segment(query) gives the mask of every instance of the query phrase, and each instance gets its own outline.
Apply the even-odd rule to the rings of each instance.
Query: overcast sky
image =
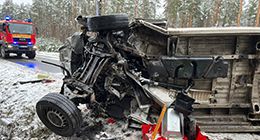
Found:
[[[32,0],[13,0],[14,3],[21,4],[21,3],[32,4]],[[0,0],[0,4],[1,4],[6,0]]]

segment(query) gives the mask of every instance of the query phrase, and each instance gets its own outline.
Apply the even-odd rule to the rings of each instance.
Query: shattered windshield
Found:
[[[32,34],[33,33],[33,29],[32,25],[28,24],[23,24],[9,23],[9,29],[11,33],[15,33],[26,34]]]

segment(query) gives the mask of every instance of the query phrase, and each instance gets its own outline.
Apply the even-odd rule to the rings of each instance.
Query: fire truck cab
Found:
[[[11,19],[8,15],[7,17],[6,15],[5,20],[0,20],[0,55],[4,58],[8,58],[10,53],[14,53],[18,56],[22,56],[22,54],[24,54],[30,59],[34,59],[36,54],[36,52],[35,52],[37,48],[35,45],[36,41],[36,31],[33,24],[31,19],[27,19],[23,21],[19,20],[15,20]]]

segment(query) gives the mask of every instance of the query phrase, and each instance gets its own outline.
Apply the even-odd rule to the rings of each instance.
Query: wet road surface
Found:
[[[35,59],[28,59],[23,53],[23,56],[22,57],[18,57],[14,54],[10,54],[10,57],[5,59],[6,60],[17,64],[22,65],[35,70],[37,71],[38,70],[47,72],[52,73],[60,73],[62,72],[60,68],[41,62],[42,60],[50,62],[57,64],[61,64],[60,63],[58,56],[52,56],[48,55],[40,54],[37,53]],[[2,57],[1,59],[3,59]]]

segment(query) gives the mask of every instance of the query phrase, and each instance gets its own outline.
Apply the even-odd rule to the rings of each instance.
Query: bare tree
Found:
[[[258,27],[259,26],[259,22],[260,12],[260,0],[258,0],[258,6],[256,20],[256,25],[254,26]]]
[[[237,26],[240,26],[240,21],[242,13],[243,1],[244,0],[240,0],[239,6],[239,10],[237,18]]]
[[[215,10],[213,20],[213,25],[216,26],[218,25],[219,15],[220,17],[220,12],[221,8],[220,10],[221,5],[221,1],[223,0],[216,0],[215,5]]]
[[[138,17],[138,0],[133,1],[135,2],[134,5],[135,3],[135,7],[134,16],[135,18]]]

